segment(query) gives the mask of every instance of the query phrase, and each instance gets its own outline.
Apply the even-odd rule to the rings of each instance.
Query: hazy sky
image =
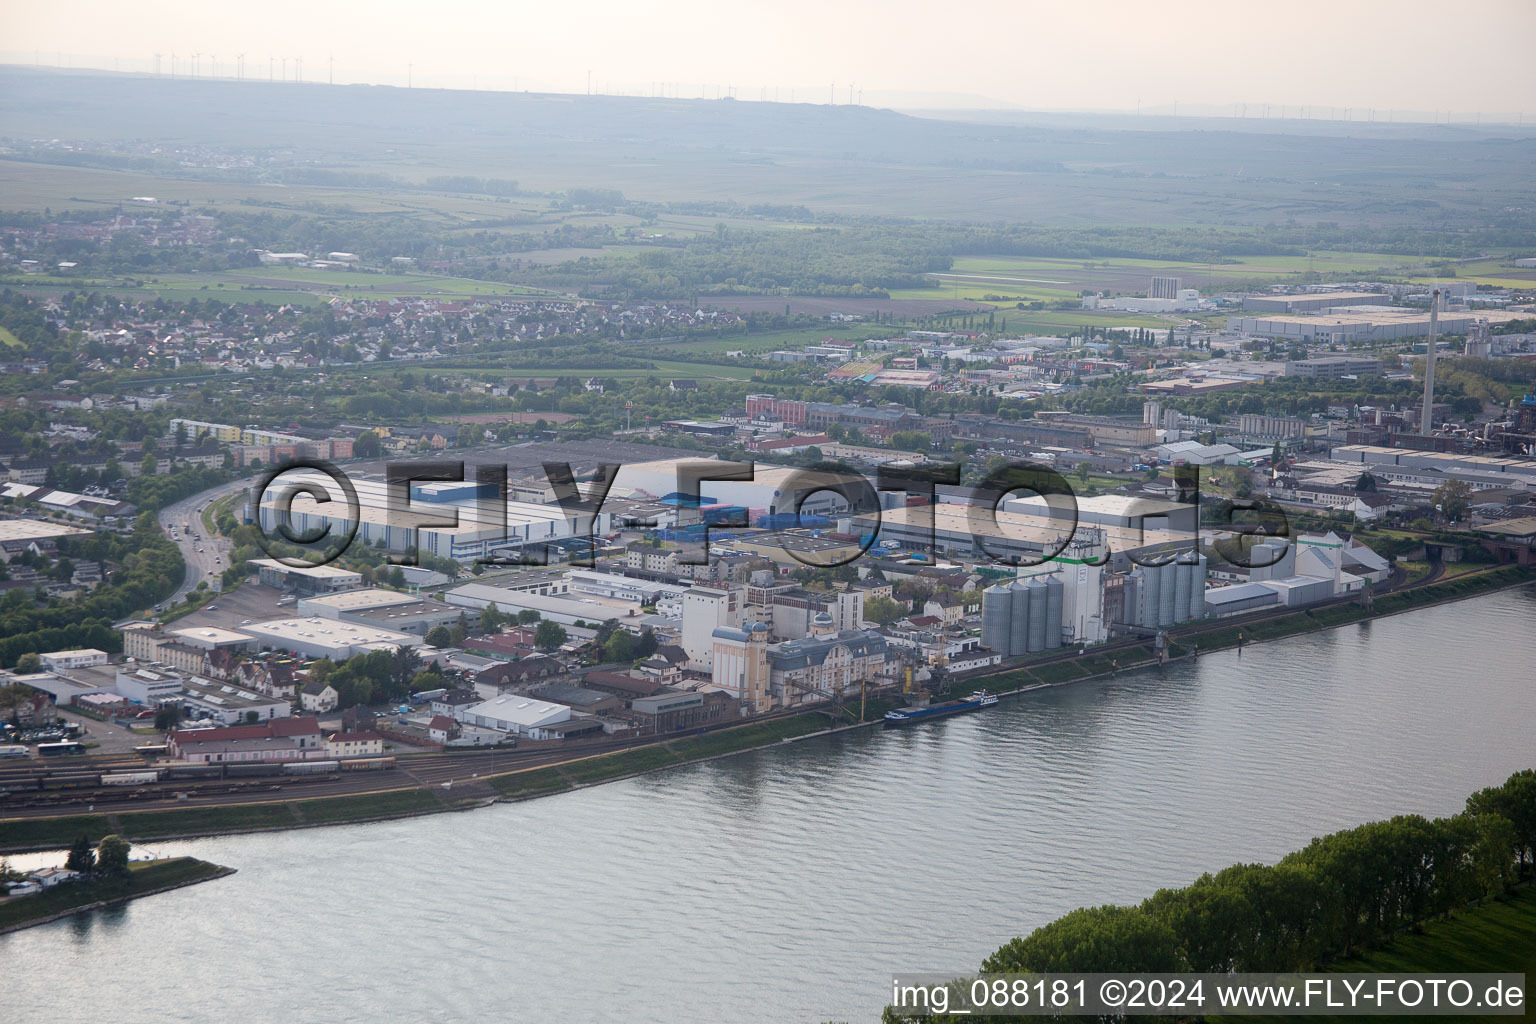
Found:
[[[1032,109],[1149,109],[1247,103],[1338,108],[1536,114],[1536,0],[1290,0],[1268,4],[1250,0],[1009,0],[948,4],[922,0],[600,0],[572,3],[509,0],[371,0],[367,3],[285,0],[239,3],[210,0],[0,0],[0,60],[149,71],[159,51],[161,72],[190,73],[194,51],[202,74],[235,75],[235,54],[244,52],[247,78],[295,72],[300,56],[305,80],[405,84],[409,72],[417,86],[508,88],[584,92],[591,72],[594,91],[698,95],[734,85],[736,96],[825,101],[834,82],[840,103],[853,85],[867,103],[910,104],[915,94],[969,96]]]

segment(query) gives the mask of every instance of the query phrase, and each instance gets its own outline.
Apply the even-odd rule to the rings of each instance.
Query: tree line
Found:
[[[1397,934],[1480,901],[1501,896],[1536,869],[1536,770],[1525,770],[1468,798],[1464,812],[1436,820],[1408,814],[1323,836],[1273,865],[1237,864],[1178,889],[1162,889],[1137,906],[1083,907],[1001,947],[981,965],[986,972],[1303,972],[1389,941]]]

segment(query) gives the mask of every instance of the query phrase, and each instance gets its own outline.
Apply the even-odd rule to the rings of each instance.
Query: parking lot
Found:
[[[169,629],[209,626],[238,630],[242,624],[292,616],[295,612],[292,604],[279,607],[276,603],[283,593],[276,589],[247,582],[231,592],[220,595],[208,605],[167,625]]]

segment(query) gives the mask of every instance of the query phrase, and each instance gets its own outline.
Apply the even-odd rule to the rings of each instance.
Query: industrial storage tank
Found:
[[[1149,590],[1147,574],[1141,566],[1137,565],[1129,572],[1126,585],[1123,616],[1127,624],[1138,626],[1144,626],[1155,623],[1155,614],[1149,622],[1148,615],[1148,594]]]
[[[1006,582],[986,589],[983,594],[982,613],[982,642],[984,646],[1005,656],[1009,655],[1011,620],[1012,592]]]
[[[1044,650],[1047,621],[1047,587],[1039,577],[1034,577],[1026,584],[1029,617],[1028,626],[1027,649],[1030,653]]]
[[[1196,555],[1192,552],[1185,552],[1178,557],[1173,568],[1175,576],[1175,597],[1173,619],[1175,623],[1187,622],[1193,573],[1196,563]]]
[[[1141,584],[1144,594],[1142,602],[1143,618],[1139,621],[1140,625],[1148,627],[1156,627],[1159,613],[1159,580],[1156,566],[1142,566],[1144,577]]]
[[[1046,619],[1044,643],[1045,649],[1054,649],[1062,646],[1063,620],[1064,585],[1060,575],[1054,573],[1046,577]]]
[[[1205,595],[1207,586],[1208,570],[1208,557],[1200,552],[1191,568],[1191,591],[1187,619],[1196,620],[1203,618],[1205,613]]]
[[[1027,653],[1027,644],[1029,628],[1029,607],[1027,586],[1021,581],[1016,579],[1009,586],[1011,598],[1009,640],[1008,651],[1009,656],[1019,656]]]
[[[1156,622],[1158,626],[1168,626],[1174,623],[1177,610],[1175,606],[1175,581],[1177,566],[1172,562],[1157,567],[1158,601],[1158,613]]]

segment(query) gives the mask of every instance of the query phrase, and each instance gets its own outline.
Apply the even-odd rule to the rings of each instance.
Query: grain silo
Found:
[[[1011,657],[1026,654],[1029,629],[1029,611],[1028,592],[1024,582],[1015,579],[1009,586],[1011,598],[1010,607],[1010,623],[1008,653]]]
[[[1167,563],[1157,566],[1158,606],[1156,625],[1160,627],[1172,625],[1175,620],[1177,610],[1175,606],[1175,586],[1176,565],[1171,561]]]
[[[1199,553],[1190,568],[1191,584],[1189,604],[1186,618],[1191,621],[1203,618],[1205,613],[1205,595],[1207,586],[1208,566],[1208,557],[1203,553]]]
[[[1010,655],[1010,642],[1012,591],[1007,583],[1001,583],[985,590],[983,594],[982,613],[982,642],[984,646],[1005,656]]]
[[[1175,590],[1173,616],[1173,623],[1181,623],[1187,620],[1193,571],[1196,566],[1196,556],[1194,552],[1187,551],[1179,555],[1171,569],[1175,577]]]
[[[1039,576],[1030,579],[1025,586],[1028,604],[1028,624],[1027,649],[1030,653],[1044,650],[1047,621],[1047,586]]]
[[[1046,591],[1044,648],[1048,650],[1059,648],[1062,644],[1062,625],[1064,586],[1060,574],[1053,573],[1045,578]]]

